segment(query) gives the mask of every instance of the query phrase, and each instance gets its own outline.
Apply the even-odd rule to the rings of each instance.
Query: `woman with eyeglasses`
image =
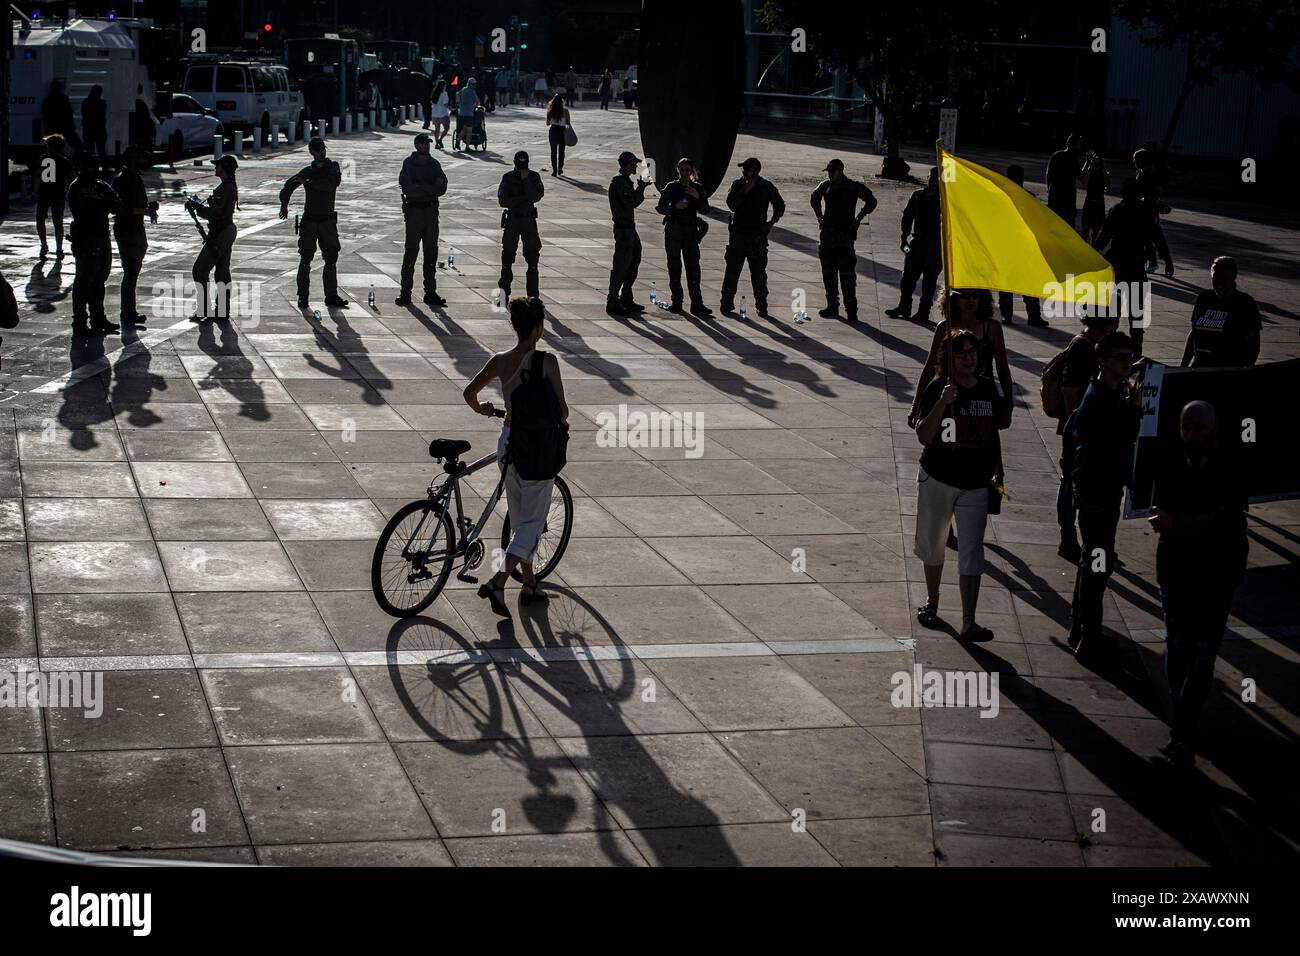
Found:
[[[1012,383],[1002,326],[993,320],[994,308],[992,293],[982,289],[948,289],[941,297],[941,308],[944,318],[936,328],[930,351],[919,378],[914,402],[908,420],[909,427],[915,428],[920,416],[920,400],[934,375],[941,357],[940,352],[951,333],[956,330],[970,330],[979,343],[976,375],[982,378],[992,378],[996,370],[996,379],[1005,400],[1000,428],[1009,427],[1012,407]]]
[[[939,589],[943,573],[948,529],[955,518],[958,553],[958,578],[962,615],[959,640],[977,642],[991,640],[994,634],[976,623],[976,610],[984,564],[983,547],[990,497],[990,482],[1003,483],[999,429],[1003,402],[993,381],[978,375],[980,341],[973,332],[964,329],[951,331],[944,342],[934,374],[921,395],[915,431],[924,448],[920,460],[914,553],[924,564],[928,600],[916,611],[921,625],[932,626],[938,622]]]

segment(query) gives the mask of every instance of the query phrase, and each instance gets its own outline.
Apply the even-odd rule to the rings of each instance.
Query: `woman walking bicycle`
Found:
[[[505,581],[517,569],[521,572],[524,585],[520,600],[524,605],[547,601],[547,595],[538,589],[533,563],[534,553],[550,512],[554,475],[563,464],[563,445],[567,441],[568,411],[556,355],[536,350],[543,332],[545,310],[541,299],[518,297],[510,301],[510,320],[519,341],[511,350],[493,355],[462,393],[468,405],[481,414],[492,417],[497,411],[491,402],[480,402],[477,395],[495,378],[501,383],[506,415],[497,446],[497,463],[505,474],[505,489],[513,532],[506,550],[505,567],[477,590],[480,597],[488,599],[495,614],[510,616],[504,600]],[[520,400],[528,403],[527,408],[515,405]],[[537,477],[549,471],[551,477]],[[558,449],[548,447],[558,441]]]

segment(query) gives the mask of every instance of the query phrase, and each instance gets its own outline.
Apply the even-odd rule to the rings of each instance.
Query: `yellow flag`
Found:
[[[951,154],[936,144],[939,161],[944,263],[948,287],[1002,291],[1082,305],[1108,306],[1114,281],[1113,268],[1072,227],[1030,193],[1003,176]]]

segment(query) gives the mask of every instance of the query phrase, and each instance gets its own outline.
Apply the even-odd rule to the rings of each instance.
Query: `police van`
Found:
[[[264,138],[269,138],[272,125],[282,129],[306,119],[301,92],[291,88],[288,71],[284,64],[274,61],[238,60],[217,56],[191,57],[183,80],[182,91],[205,108],[213,111],[226,131],[242,130],[247,133],[260,126]]]

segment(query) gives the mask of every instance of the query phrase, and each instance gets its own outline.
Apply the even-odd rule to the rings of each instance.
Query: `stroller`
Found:
[[[453,148],[457,150],[477,147],[482,150],[486,150],[487,146],[486,123],[485,125],[486,109],[481,105],[477,105],[471,118],[465,121],[458,115],[457,119],[458,125],[453,137]]]

